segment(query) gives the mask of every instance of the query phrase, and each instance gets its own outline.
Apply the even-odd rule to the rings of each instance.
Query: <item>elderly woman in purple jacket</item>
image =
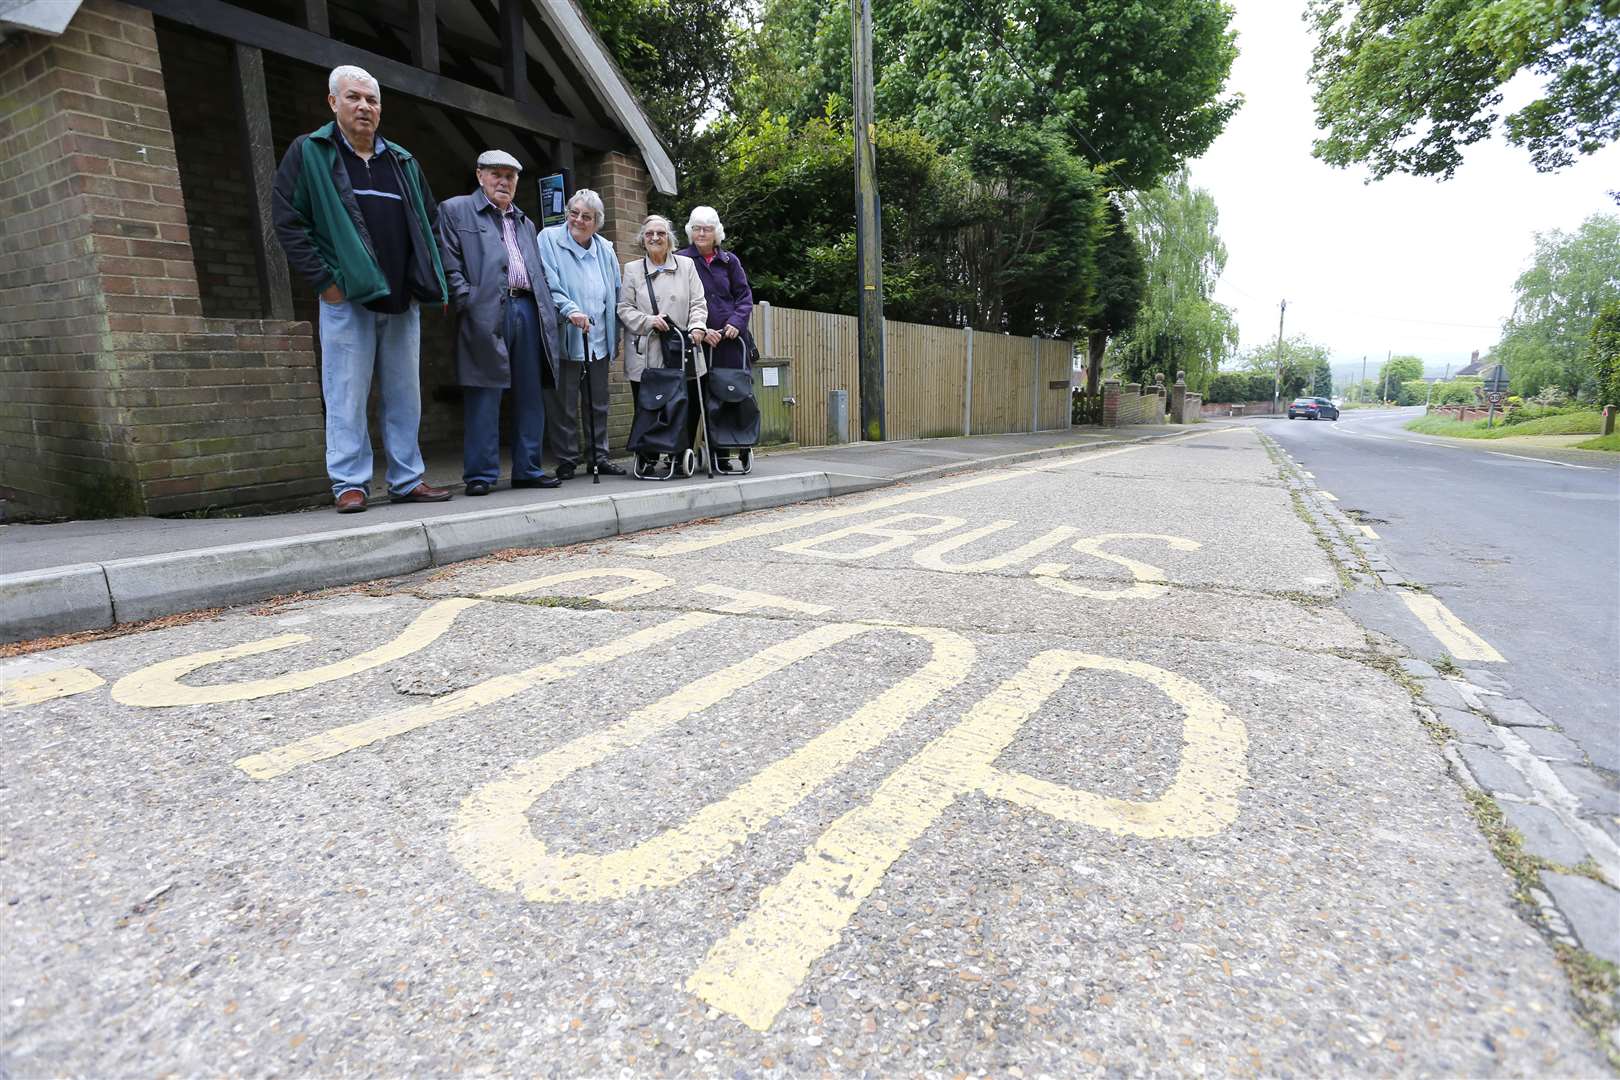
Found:
[[[691,211],[685,229],[689,244],[678,253],[693,259],[704,288],[708,307],[706,341],[711,349],[711,368],[741,368],[745,366],[744,336],[754,305],[752,293],[743,265],[734,254],[720,248],[726,234],[714,207],[699,205]],[[716,452],[715,465],[722,471],[730,471],[730,456],[725,451]]]

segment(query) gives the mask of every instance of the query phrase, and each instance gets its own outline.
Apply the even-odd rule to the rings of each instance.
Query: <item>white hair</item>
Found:
[[[657,214],[651,214],[644,220],[638,233],[637,239],[645,246],[645,235],[648,228],[655,224],[661,224],[665,230],[671,234],[673,240],[674,225],[668,218]]]
[[[725,232],[717,213],[713,207],[705,205],[698,205],[691,210],[688,221],[685,227],[688,242],[692,243],[691,229],[693,225],[713,225],[715,240],[717,245],[724,242]]]
[[[595,216],[596,224],[599,228],[605,225],[605,210],[603,202],[598,193],[591,189],[578,189],[568,200],[567,207],[572,210],[576,204],[582,204],[593,212]]]
[[[335,97],[339,92],[340,81],[345,79],[368,85],[375,91],[380,99],[380,86],[375,78],[369,73],[360,67],[351,65],[343,65],[335,68],[330,72],[328,82],[329,94]]]

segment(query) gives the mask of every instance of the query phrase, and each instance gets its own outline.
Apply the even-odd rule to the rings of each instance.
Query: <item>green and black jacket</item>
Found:
[[[364,303],[390,295],[391,291],[375,255],[375,250],[338,149],[336,123],[332,122],[294,140],[279,165],[272,194],[273,224],[291,265],[319,294],[335,282],[350,302]],[[412,254],[407,266],[406,288],[417,301],[441,305],[448,302],[448,292],[436,240],[437,204],[413,155],[390,139],[386,156],[398,173],[401,191],[406,192]]]

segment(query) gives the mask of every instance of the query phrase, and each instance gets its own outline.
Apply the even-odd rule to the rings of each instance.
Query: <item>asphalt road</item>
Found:
[[[0,1074],[715,1076],[1122,1075],[1595,1075],[1604,1069],[1549,944],[1522,918],[1439,747],[1339,599],[1343,583],[1253,429],[1206,426],[1169,441],[979,472],[515,558],[477,563],[25,656],[38,693],[6,711],[0,770]]]
[[[1601,768],[1620,772],[1620,455],[1507,447],[1491,441],[1440,440],[1405,431],[1403,425],[1423,410],[1344,411],[1340,421],[1271,421],[1263,427],[1315,476],[1317,482],[1376,531],[1389,558],[1406,577],[1431,589],[1454,613],[1502,654],[1506,663],[1493,666],[1530,701],[1562,726]],[[1436,657],[1442,650],[1416,626],[1390,627],[1420,657]]]

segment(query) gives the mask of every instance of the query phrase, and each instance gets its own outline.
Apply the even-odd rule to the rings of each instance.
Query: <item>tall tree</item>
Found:
[[[747,0],[580,0],[586,15],[640,98],[654,126],[669,148],[679,176],[683,182],[696,157],[704,152],[706,139],[700,129],[705,118],[726,103],[735,73],[736,55],[745,37],[744,19],[749,9]]]
[[[1620,215],[1592,215],[1572,234],[1555,230],[1537,235],[1534,262],[1514,283],[1517,295],[1514,313],[1505,325],[1502,340],[1493,351],[1493,357],[1507,365],[1514,392],[1527,397],[1552,384],[1572,395],[1596,393],[1597,386],[1588,355],[1591,328],[1604,304],[1620,298]]]
[[[878,117],[923,130],[947,149],[963,148],[982,132],[1023,128],[1061,131],[1073,151],[1094,165],[1109,165],[1121,184],[1146,188],[1209,146],[1241,102],[1235,95],[1221,96],[1236,52],[1230,8],[1219,0],[1087,0],[874,0],[876,93]],[[849,115],[850,55],[848,6],[817,0],[765,0],[759,38],[733,104],[749,116],[765,109],[801,122],[826,113]]]
[[[1135,324],[1142,305],[1146,282],[1146,271],[1136,239],[1117,196],[1110,195],[1105,210],[1105,231],[1098,246],[1096,271],[1097,287],[1086,323],[1087,364],[1086,369],[1086,393],[1093,395],[1099,392],[1103,360],[1108,342],[1128,332]]]
[[[1328,346],[1312,342],[1302,335],[1295,335],[1283,340],[1280,350],[1277,342],[1255,346],[1245,351],[1241,358],[1243,368],[1259,378],[1254,389],[1266,391],[1257,399],[1269,400],[1274,388],[1284,402],[1299,395],[1331,396],[1332,380]]]
[[[1214,288],[1226,262],[1226,249],[1218,233],[1218,212],[1212,196],[1205,190],[1192,187],[1184,170],[1173,175],[1165,184],[1137,197],[1128,216],[1142,254],[1146,274],[1143,300],[1134,326],[1117,345],[1118,367],[1135,382],[1154,370],[1172,379],[1177,371],[1185,371],[1189,387],[1201,392],[1224,358],[1236,349],[1239,335],[1232,311],[1213,299]]]
[[[1377,392],[1386,400],[1398,400],[1400,396],[1400,388],[1406,382],[1423,379],[1424,366],[1421,358],[1408,355],[1391,356],[1380,368],[1377,381]]]
[[[1310,0],[1305,17],[1318,35],[1311,70],[1318,126],[1328,133],[1312,147],[1317,157],[1338,167],[1365,162],[1376,180],[1395,172],[1450,177],[1461,162],[1461,149],[1491,135],[1500,116],[1504,85],[1522,71],[1532,73],[1543,83],[1541,96],[1504,119],[1508,142],[1525,147],[1538,171],[1558,170],[1620,137],[1620,0]]]

